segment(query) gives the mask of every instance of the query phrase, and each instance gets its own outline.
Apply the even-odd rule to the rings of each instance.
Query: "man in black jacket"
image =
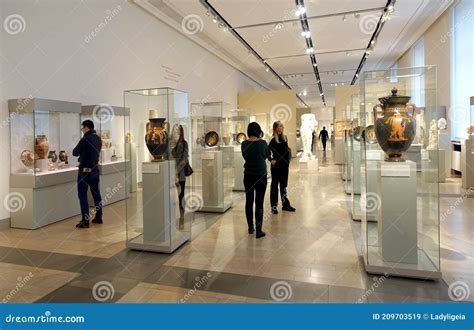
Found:
[[[80,203],[82,219],[76,226],[78,228],[89,228],[89,208],[87,194],[89,186],[90,187],[95,206],[95,217],[92,221],[93,223],[102,224],[102,200],[99,187],[99,169],[98,167],[100,151],[102,146],[101,138],[97,135],[94,129],[94,123],[90,120],[86,120],[82,122],[83,137],[73,150],[73,156],[79,157],[79,169],[77,182],[78,192]]]
[[[323,147],[323,151],[327,150],[326,149],[326,145],[328,138],[329,140],[329,136],[328,132],[324,126],[323,125],[323,129],[320,131],[319,138],[321,139]]]

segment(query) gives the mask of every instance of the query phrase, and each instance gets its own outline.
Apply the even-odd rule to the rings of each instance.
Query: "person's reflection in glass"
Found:
[[[184,227],[185,201],[184,197],[185,193],[186,177],[185,172],[185,167],[188,162],[189,156],[189,152],[188,143],[184,137],[184,130],[182,125],[174,125],[172,135],[176,143],[172,149],[171,153],[175,161],[175,173],[176,177],[175,182],[178,189],[179,187],[178,195],[180,216],[179,221],[179,229],[183,229]]]

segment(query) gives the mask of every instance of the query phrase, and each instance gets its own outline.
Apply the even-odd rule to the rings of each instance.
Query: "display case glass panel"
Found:
[[[124,92],[124,107],[130,109],[129,125],[124,130],[127,141],[125,149],[125,157],[132,162],[131,170],[126,172],[126,179],[132,186],[135,179],[138,183],[136,191],[129,194],[126,202],[127,214],[127,247],[134,249],[171,253],[190,238],[192,220],[194,216],[195,208],[198,199],[193,190],[194,175],[186,176],[186,165],[188,160],[192,165],[191,123],[190,119],[187,93],[169,88],[154,88],[141,90],[130,90]]]
[[[364,165],[360,175],[366,182],[361,196],[363,249],[366,270],[371,273],[424,278],[440,278],[439,209],[439,189],[437,129],[438,108],[436,102],[436,67],[421,67],[367,72],[363,76],[361,82],[361,107],[360,112],[366,131],[362,152]],[[424,108],[418,110],[415,104],[410,103],[410,93],[413,81],[421,77],[425,80],[420,94],[423,98]],[[370,125],[374,125],[374,132],[368,132]],[[423,131],[420,127],[429,128]]]
[[[268,113],[254,113],[250,121],[254,121],[258,123],[263,131],[264,135],[263,138],[268,142],[271,140],[273,132],[273,124],[271,121],[270,114]]]
[[[360,117],[360,99],[359,94],[354,94],[351,98],[352,133],[351,140],[351,148],[350,152],[352,160],[350,170],[351,179],[352,213],[353,220],[359,220],[362,218],[360,204],[361,184],[361,177],[360,173],[361,161],[361,155],[360,153],[361,145],[364,141],[365,137],[365,127]]]
[[[99,104],[97,105],[92,105],[82,106],[81,122],[85,120],[92,120],[94,123],[95,130],[102,140],[102,147],[100,155],[100,165],[103,165],[120,162],[125,162],[125,146],[126,140],[129,140],[130,136],[125,134],[125,127],[129,127],[129,122],[130,112],[128,108],[113,106],[106,104]]]
[[[353,136],[352,123],[351,119],[352,117],[351,110],[351,106],[347,105],[343,113],[343,120],[349,125],[344,128],[344,158],[342,176],[344,183],[345,193],[351,195],[352,187],[351,179],[352,159],[352,152],[351,154]]]
[[[234,139],[238,138],[232,120],[232,113],[229,105],[223,102],[211,102],[209,103],[197,103],[191,104],[192,122],[192,131],[191,142],[193,151],[192,155],[195,180],[195,189],[196,195],[200,197],[201,204],[199,210],[205,212],[224,212],[232,206],[232,194],[234,179]],[[225,142],[229,141],[228,146]]]
[[[30,175],[41,176],[59,172],[77,170],[78,163],[77,158],[72,156],[72,151],[81,138],[80,113],[81,107],[79,103],[32,98],[9,100],[9,121],[11,133],[11,175]]]

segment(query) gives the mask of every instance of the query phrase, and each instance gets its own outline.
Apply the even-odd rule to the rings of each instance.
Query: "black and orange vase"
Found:
[[[391,95],[384,97],[378,99],[380,103],[373,108],[376,140],[386,155],[385,161],[390,162],[401,162],[405,161],[402,156],[403,152],[407,151],[414,139],[416,134],[416,107],[414,103],[409,103],[411,96],[397,96],[398,90],[393,87]],[[378,109],[382,111],[382,116],[379,118]],[[409,108],[412,108],[412,114],[407,113]]]
[[[157,162],[163,161],[167,159],[168,146],[169,140],[168,126],[165,118],[158,118],[158,110],[149,110],[149,121],[146,125],[146,132],[145,139],[146,145],[149,151],[153,157],[152,161]]]

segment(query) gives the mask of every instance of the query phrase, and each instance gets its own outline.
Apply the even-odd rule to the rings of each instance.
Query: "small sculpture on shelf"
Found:
[[[438,127],[436,119],[433,119],[430,124],[430,131],[429,140],[429,144],[426,149],[429,150],[435,150],[437,149],[438,133]]]
[[[401,162],[405,161],[402,157],[402,153],[408,149],[412,143],[416,132],[416,107],[413,103],[408,103],[410,96],[401,96],[397,95],[398,90],[393,87],[391,95],[385,97],[379,98],[380,103],[373,108],[375,125],[375,132],[378,143],[387,156],[384,161],[393,162]],[[379,107],[383,112],[383,116],[378,118],[377,111]],[[408,114],[407,110],[410,106],[413,110],[413,115]]]
[[[35,140],[35,144],[34,149],[38,157],[38,159],[46,159],[46,157],[48,153],[49,148],[49,144],[46,135],[38,135]]]
[[[440,118],[437,123],[438,127],[438,130],[446,130],[447,128],[447,122],[445,118]]]
[[[68,164],[68,156],[65,150],[61,150],[59,154],[59,159],[60,161],[66,163],[64,164]]]
[[[145,139],[146,145],[149,151],[153,157],[153,162],[158,162],[166,160],[167,156],[166,154],[168,150],[169,137],[166,120],[165,118],[158,118],[158,110],[149,110],[149,121],[146,125],[146,132]]]
[[[49,159],[51,163],[56,163],[58,159],[58,157],[55,150],[51,150],[50,152],[49,150],[48,159]]]

